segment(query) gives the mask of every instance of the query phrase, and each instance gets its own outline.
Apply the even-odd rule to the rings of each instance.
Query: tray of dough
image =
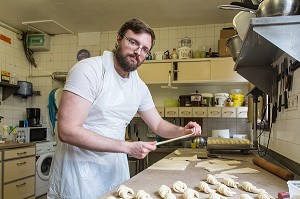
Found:
[[[207,150],[214,150],[212,149],[219,150],[247,150],[251,149],[251,144],[250,140],[246,139],[228,138],[210,137],[208,137],[207,142]]]

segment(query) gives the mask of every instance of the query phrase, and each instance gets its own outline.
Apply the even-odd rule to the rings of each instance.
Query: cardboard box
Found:
[[[223,29],[221,30],[220,31],[220,39],[223,38],[229,38],[237,34],[238,34],[236,30],[234,29]]]
[[[221,38],[219,41],[218,50],[220,58],[221,57],[231,57],[231,53],[230,50],[226,45],[227,39],[229,38]]]

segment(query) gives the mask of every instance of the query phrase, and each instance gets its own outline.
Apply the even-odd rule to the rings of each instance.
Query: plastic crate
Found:
[[[300,181],[291,180],[287,182],[289,190],[290,198],[294,198],[292,197],[297,196],[296,198],[300,198]]]

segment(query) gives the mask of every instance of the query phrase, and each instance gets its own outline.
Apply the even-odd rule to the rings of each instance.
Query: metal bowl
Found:
[[[201,148],[205,146],[206,146],[206,141],[203,137],[197,136],[198,137],[194,137],[192,141],[194,143],[196,143],[196,148]]]

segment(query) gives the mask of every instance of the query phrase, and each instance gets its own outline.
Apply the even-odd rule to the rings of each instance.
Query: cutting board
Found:
[[[188,166],[190,162],[189,161],[177,160],[161,159],[161,160],[155,163],[149,167],[148,168],[148,169],[159,170],[185,170],[187,166]]]

